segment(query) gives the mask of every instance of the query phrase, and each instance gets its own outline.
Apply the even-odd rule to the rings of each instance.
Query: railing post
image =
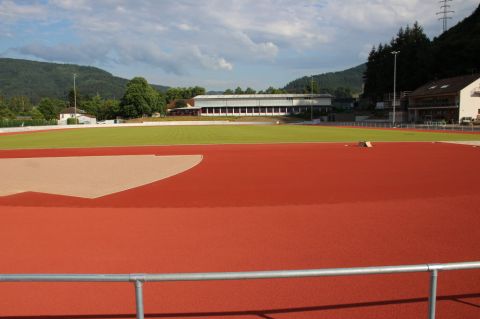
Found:
[[[435,319],[436,307],[437,286],[438,270],[433,270],[431,271],[430,280],[430,286],[429,307],[429,313],[428,318],[431,319]]]
[[[139,280],[135,280],[134,285],[135,285],[135,289],[136,309],[136,318],[139,319],[144,319],[144,313],[143,294],[143,288],[142,290],[143,285],[143,281]]]

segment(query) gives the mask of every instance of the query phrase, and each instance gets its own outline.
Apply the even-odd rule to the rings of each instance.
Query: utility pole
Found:
[[[310,103],[311,109],[310,107],[311,111],[311,120],[313,123],[313,74],[311,77],[311,98]]]
[[[448,3],[448,2],[452,2],[454,0],[440,0],[439,3],[441,4],[440,9],[441,11],[436,13],[436,15],[444,15],[438,19],[443,21],[443,31],[444,33],[447,29],[447,23],[448,19],[452,19],[453,18],[449,16],[450,13],[454,13],[454,11],[450,10],[451,6]]]
[[[74,112],[75,124],[77,124],[77,115],[76,98],[76,85],[75,78],[76,80],[76,75],[74,72],[73,76],[74,90]]]
[[[401,52],[399,51],[392,51],[394,52],[390,52],[394,55],[394,79],[393,98],[393,113],[392,122],[395,127],[396,117],[396,74],[397,54]]]

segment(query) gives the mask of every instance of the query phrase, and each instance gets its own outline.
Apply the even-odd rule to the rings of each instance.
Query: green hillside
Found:
[[[16,96],[27,96],[32,103],[36,104],[44,97],[56,98],[64,100],[68,93],[73,88],[73,74],[77,73],[77,86],[79,93],[83,96],[93,96],[98,93],[105,98],[114,98],[118,99],[123,96],[128,79],[116,77],[109,73],[96,67],[40,62],[25,60],[6,58],[0,58],[0,95],[9,98]],[[153,85],[157,90],[164,91],[168,88],[164,86]]]
[[[336,90],[341,89],[345,89],[350,91],[354,94],[358,94],[362,91],[363,75],[366,69],[366,64],[362,64],[355,67],[343,71],[326,73],[313,76],[314,82],[314,91],[321,92],[335,93]],[[311,77],[305,76],[289,83],[283,88],[289,92],[298,93],[309,92],[311,84]]]
[[[432,45],[432,55],[435,59],[432,59],[432,70],[436,78],[441,78],[480,72],[480,4],[475,11],[468,17],[433,40]]]

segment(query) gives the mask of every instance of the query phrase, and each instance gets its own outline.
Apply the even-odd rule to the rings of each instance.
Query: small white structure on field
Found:
[[[79,124],[97,124],[97,120],[95,116],[87,114],[85,111],[78,108],[77,108],[75,113],[75,107],[71,107],[64,109],[59,115],[58,125],[67,125],[67,122],[69,118],[75,118],[75,114],[76,116]]]
[[[310,111],[311,107],[315,111],[323,111],[328,112],[332,104],[332,95],[328,94],[244,94],[240,95],[201,95],[194,97],[194,107],[199,109],[199,114],[203,116],[268,116],[279,115],[296,114]]]

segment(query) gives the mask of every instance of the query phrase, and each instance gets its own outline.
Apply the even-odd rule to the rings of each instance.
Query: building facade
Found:
[[[310,110],[327,112],[331,108],[332,102],[332,96],[328,94],[256,94],[246,95],[202,95],[194,97],[194,107],[198,110],[198,114],[202,116],[269,116],[293,114],[297,114],[310,111]]]
[[[469,75],[437,80],[428,83],[412,92],[409,96],[409,120],[416,122],[443,121],[450,123],[458,123],[465,120],[474,119],[480,116],[480,74]]]
[[[95,116],[87,114],[85,111],[78,108],[77,107],[76,111],[74,107],[70,107],[65,109],[59,114],[59,120],[57,121],[58,125],[67,125],[68,119],[71,118],[77,118],[79,124],[97,124],[97,121]]]

